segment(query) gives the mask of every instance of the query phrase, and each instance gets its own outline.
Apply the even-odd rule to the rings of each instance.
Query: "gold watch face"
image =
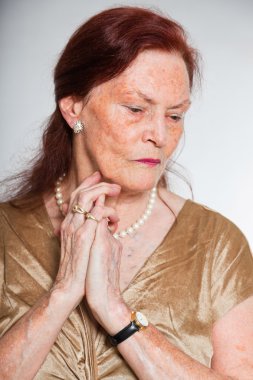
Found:
[[[148,321],[146,317],[140,312],[136,312],[135,316],[136,320],[136,321],[140,326],[141,327],[147,327],[148,325]]]

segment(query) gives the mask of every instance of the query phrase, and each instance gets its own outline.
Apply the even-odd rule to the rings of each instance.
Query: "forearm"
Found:
[[[24,379],[28,380],[33,378],[41,366],[56,339],[61,328],[71,311],[71,305],[67,305],[61,292],[57,291],[53,291],[46,294],[0,339],[0,378],[7,380]]]
[[[167,340],[154,326],[150,325],[146,330],[135,334],[125,341],[118,345],[118,350],[132,368],[139,379],[151,380],[157,378],[166,380],[171,379],[197,380],[201,379],[212,380],[223,380],[229,378],[219,374],[213,370],[196,361],[178,349],[167,341]]]
[[[164,335],[157,330],[154,326],[150,324],[147,329],[141,331],[136,333],[117,346],[119,351],[136,375],[141,380],[152,380],[156,378],[167,380],[170,379],[198,380],[202,379],[211,380],[226,380],[230,378],[222,375],[193,359],[181,351],[169,342]],[[123,306],[123,309],[117,311],[116,325],[118,330],[108,325],[107,329],[110,335],[114,335],[116,333],[129,322],[130,312],[128,308]],[[121,327],[119,323],[121,321]]]

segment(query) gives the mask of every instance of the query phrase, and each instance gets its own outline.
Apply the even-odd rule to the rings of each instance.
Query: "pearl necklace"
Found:
[[[146,221],[151,214],[154,207],[155,202],[156,198],[157,188],[155,187],[154,186],[150,192],[149,200],[145,211],[139,219],[129,227],[124,230],[118,232],[113,234],[114,238],[119,239],[119,238],[123,238],[128,235],[130,235],[141,227]]]
[[[64,202],[62,193],[61,188],[61,184],[63,181],[66,174],[64,173],[63,175],[59,177],[55,184],[56,185],[55,190],[55,194],[56,202],[61,212],[64,217],[66,216],[64,212],[63,213],[62,205]]]
[[[154,207],[155,202],[157,193],[157,188],[155,187],[154,186],[150,192],[149,200],[146,208],[144,212],[140,218],[134,223],[129,227],[123,230],[113,234],[114,238],[119,239],[119,238],[123,238],[128,235],[130,235],[141,227],[146,221],[151,214]],[[56,202],[63,216],[65,216],[64,211],[63,213],[62,205],[64,202],[62,193],[61,188],[61,184],[63,181],[66,174],[65,173],[56,181],[55,194]]]

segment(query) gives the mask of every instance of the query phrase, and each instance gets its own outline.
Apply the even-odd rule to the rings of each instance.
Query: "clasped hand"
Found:
[[[71,195],[67,214],[61,226],[61,258],[58,273],[55,282],[54,287],[63,290],[68,300],[73,303],[73,307],[77,306],[81,301],[84,296],[94,316],[101,325],[106,329],[109,322],[109,315],[116,306],[124,302],[121,297],[119,280],[120,272],[120,261],[122,249],[121,243],[113,237],[110,231],[115,232],[119,218],[118,219],[115,209],[105,206],[105,196],[117,196],[120,191],[120,186],[103,182],[99,182],[101,178],[100,174],[98,172],[86,178],[82,183]],[[75,204],[79,205],[85,210],[93,215],[99,221],[97,222],[91,219],[85,219],[84,214],[73,213],[72,209]],[[110,225],[110,230],[108,228],[108,222]]]

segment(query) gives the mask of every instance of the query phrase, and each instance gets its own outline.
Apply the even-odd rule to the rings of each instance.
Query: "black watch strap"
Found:
[[[122,342],[128,338],[136,332],[140,330],[140,328],[136,325],[134,321],[131,321],[129,324],[115,335],[113,336],[109,336],[109,339],[112,345],[115,346]]]

